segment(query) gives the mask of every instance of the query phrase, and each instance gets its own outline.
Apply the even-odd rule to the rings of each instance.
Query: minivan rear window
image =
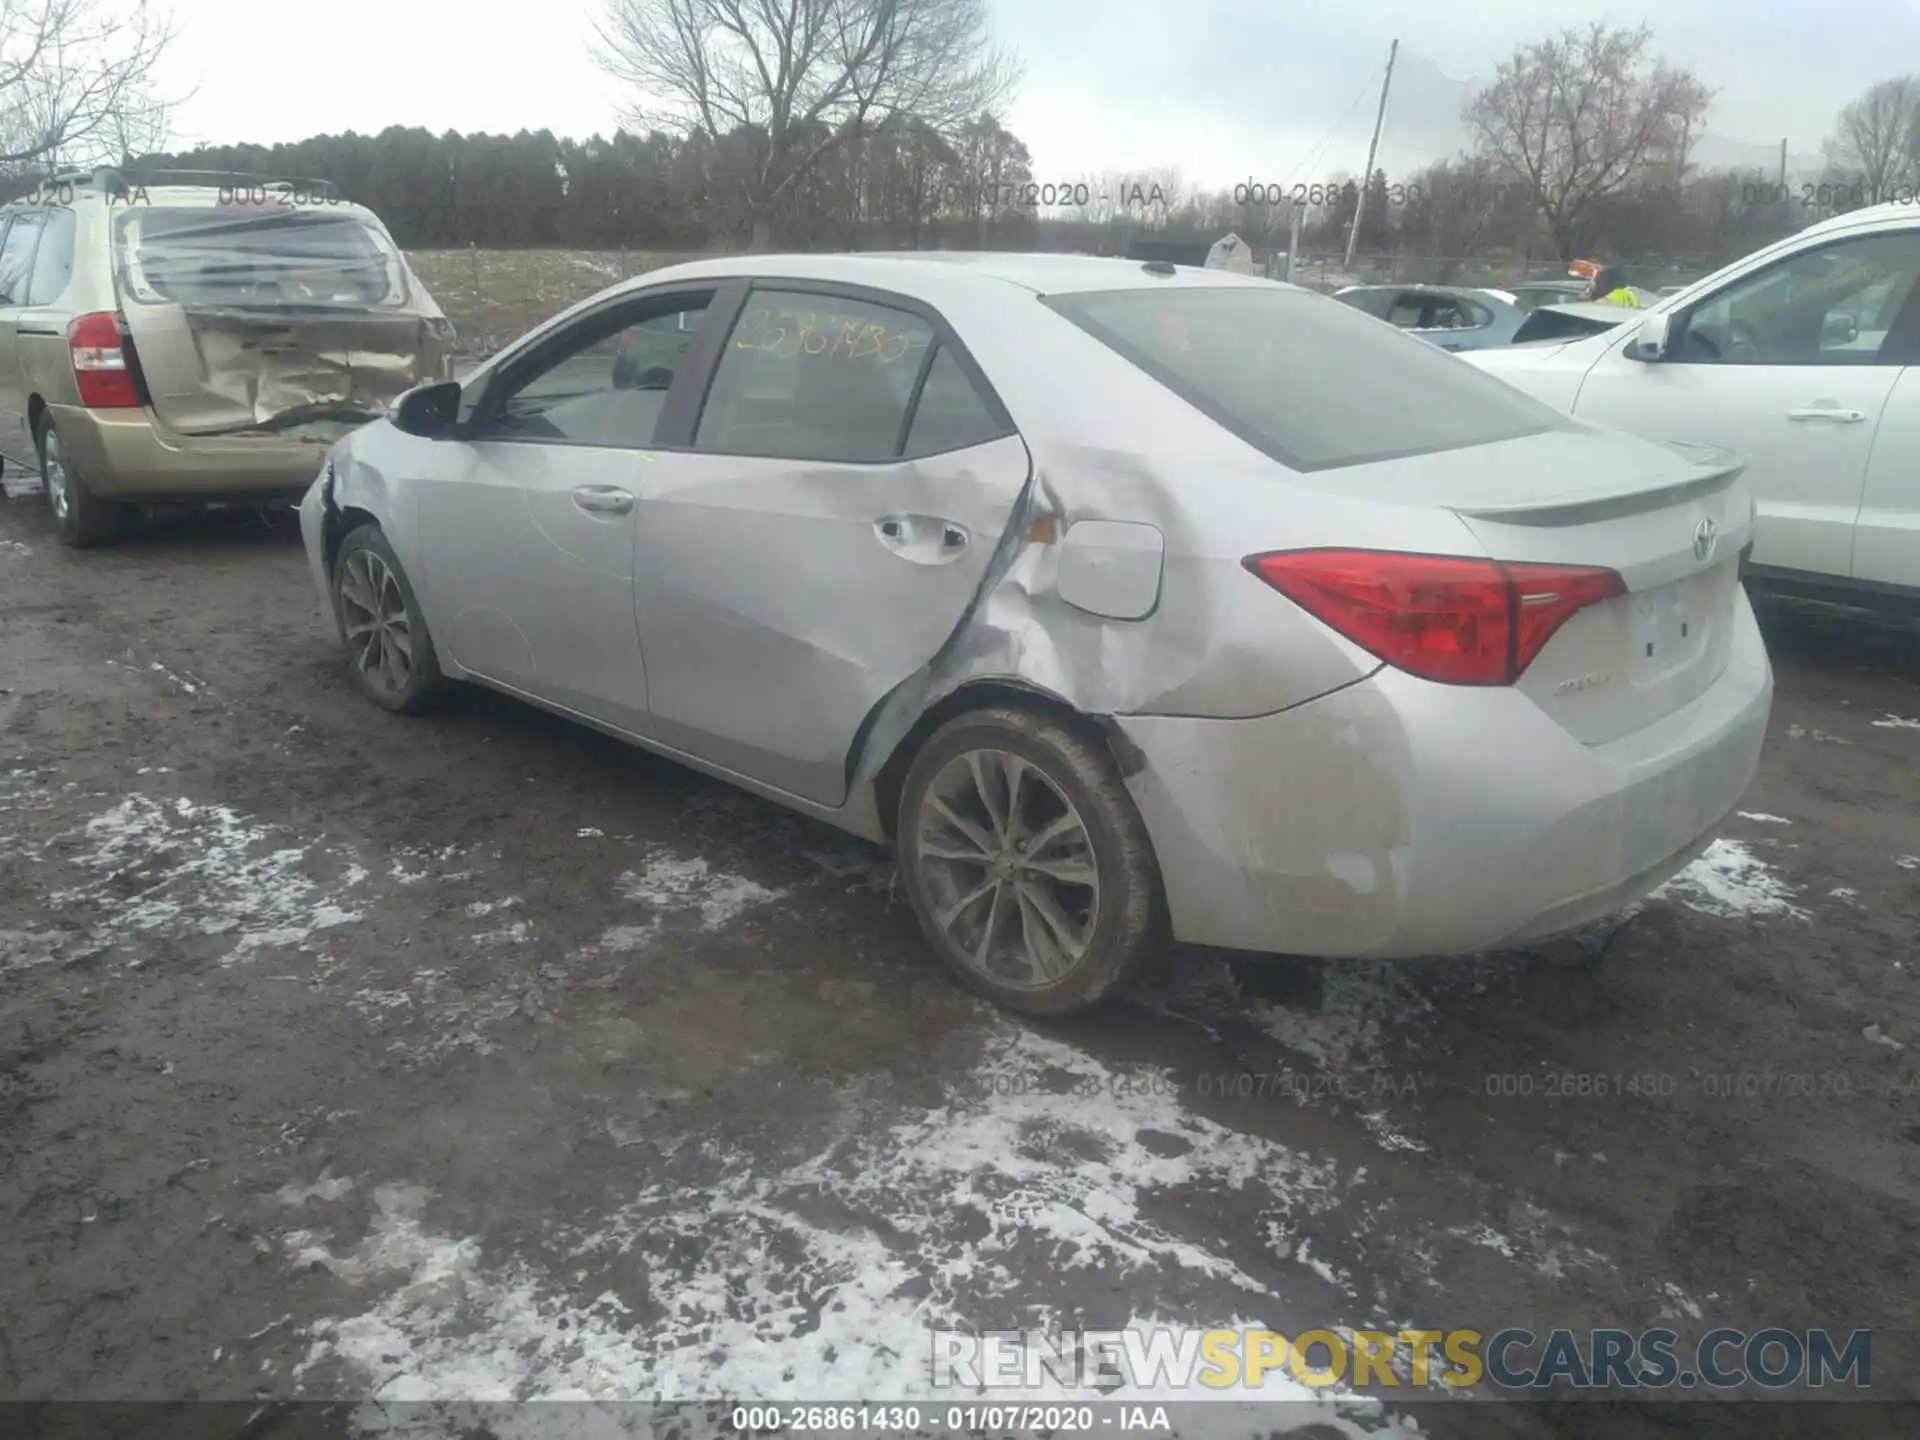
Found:
[[[1572,426],[1563,415],[1422,339],[1397,334],[1349,305],[1299,290],[1277,286],[1146,288],[1049,296],[1042,302],[1105,344],[1231,432],[1295,471],[1317,471],[1503,441]]]
[[[175,208],[134,206],[121,212],[115,234],[115,271],[123,296],[138,302],[250,309],[382,309],[408,304],[407,271],[397,251],[380,232],[355,215],[270,208]]]

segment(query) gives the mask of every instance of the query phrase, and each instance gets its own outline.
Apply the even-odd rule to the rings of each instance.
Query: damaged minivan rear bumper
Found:
[[[305,490],[327,455],[331,441],[266,435],[189,436],[167,431],[150,409],[97,411],[75,406],[56,405],[48,407],[70,460],[86,478],[87,487],[102,498],[139,503],[160,503],[175,499],[293,501]]]

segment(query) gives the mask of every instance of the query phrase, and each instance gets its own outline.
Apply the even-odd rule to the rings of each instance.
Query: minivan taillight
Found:
[[[1243,561],[1249,570],[1344,636],[1397,668],[1423,678],[1449,684],[1496,686],[1514,684],[1556,631],[1579,610],[1625,593],[1624,580],[1611,569],[1361,550],[1320,549],[1258,554]]]
[[[111,312],[95,312],[78,317],[69,325],[68,338],[77,391],[82,406],[98,409],[138,408],[141,404],[137,383],[127,363],[119,317]]]

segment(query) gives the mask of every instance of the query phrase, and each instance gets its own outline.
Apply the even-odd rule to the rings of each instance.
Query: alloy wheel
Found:
[[[342,564],[339,586],[342,631],[354,663],[373,688],[390,697],[405,689],[412,677],[413,641],[407,607],[396,575],[380,555],[370,549],[353,549]]]
[[[69,478],[57,433],[50,428],[44,436],[42,485],[55,517],[63,526],[67,523],[72,503],[69,487]]]
[[[1092,839],[1084,819],[1059,786],[1030,761],[1004,750],[973,750],[955,757],[934,775],[918,812],[916,859],[933,906],[935,921],[970,966],[999,986],[1035,990],[1058,983],[1085,957],[1099,917],[1100,885]]]

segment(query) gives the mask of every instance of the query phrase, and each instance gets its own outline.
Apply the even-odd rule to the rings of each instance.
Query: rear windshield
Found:
[[[123,296],[138,302],[249,309],[376,309],[402,307],[409,302],[406,270],[396,250],[379,231],[354,215],[280,209],[170,208],[128,207],[118,218],[115,239],[116,276]]]
[[[1296,471],[1315,471],[1509,440],[1570,426],[1564,416],[1423,340],[1399,335],[1345,303],[1280,286],[1146,289],[1059,295],[1044,302],[1236,435]]]

